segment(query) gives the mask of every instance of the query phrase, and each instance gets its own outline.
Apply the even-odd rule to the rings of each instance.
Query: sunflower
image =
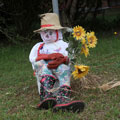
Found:
[[[94,48],[95,47],[97,43],[97,39],[94,32],[89,32],[91,33],[87,33],[88,46],[90,48]]]
[[[86,43],[86,39],[84,37],[81,41],[82,44],[85,44]]]
[[[117,32],[114,32],[115,35],[117,35]]]
[[[79,26],[74,27],[73,30],[73,34],[72,32],[73,36],[74,37],[78,40],[79,40],[85,37],[85,32],[84,28],[78,25]]]
[[[81,54],[84,53],[86,57],[89,55],[89,50],[87,44],[83,44],[81,50]]]
[[[81,78],[87,74],[89,70],[89,66],[81,65],[75,65],[74,68],[75,66],[75,71],[72,72],[73,77],[76,79],[77,79]]]

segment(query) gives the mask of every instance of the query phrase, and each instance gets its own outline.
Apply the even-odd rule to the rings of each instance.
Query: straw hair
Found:
[[[66,27],[62,27],[60,23],[58,15],[55,13],[44,13],[46,14],[42,14],[40,15],[41,21],[41,28],[37,30],[32,31],[34,32],[38,32],[43,31],[49,29],[53,30],[57,30],[64,29],[64,30],[68,28]]]

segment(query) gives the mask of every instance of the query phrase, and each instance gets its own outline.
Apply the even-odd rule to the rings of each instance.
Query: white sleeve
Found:
[[[61,47],[62,45],[62,51],[63,49],[62,53],[64,56],[68,56],[68,51],[66,50],[68,47],[68,43],[63,41]]]
[[[68,43],[66,42],[64,42],[64,45],[65,49],[68,48]]]
[[[30,53],[29,56],[29,61],[33,64],[36,60],[37,56],[37,52],[39,47],[41,43],[37,43],[37,44],[32,47],[34,48],[32,48]]]

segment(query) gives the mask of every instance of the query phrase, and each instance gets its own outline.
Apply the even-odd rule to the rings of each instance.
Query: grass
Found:
[[[79,87],[79,81],[72,81],[72,84],[73,90],[78,92],[76,95],[75,93],[71,96],[75,98],[74,99],[78,100],[83,99],[86,105],[85,111],[79,114],[67,113],[59,113],[55,114],[50,110],[47,111],[43,110],[40,111],[35,109],[34,106],[39,103],[39,96],[37,91],[36,80],[33,76],[33,73],[31,65],[28,59],[29,53],[33,45],[31,43],[28,47],[28,45],[20,46],[1,46],[0,49],[0,105],[0,120],[56,120],[110,120],[119,120],[120,118],[120,87],[117,87],[110,90],[106,92],[102,92],[98,89],[94,90],[82,89],[82,91]],[[99,77],[103,84],[104,83],[115,79],[120,80],[120,46],[119,48],[120,42],[120,35],[116,36],[111,33],[107,34],[104,33],[98,36],[99,39],[98,44],[96,48],[90,50],[90,54],[92,54],[86,59],[83,55],[82,58],[82,63],[83,63],[90,66],[91,67],[90,72],[89,74],[93,74]]]

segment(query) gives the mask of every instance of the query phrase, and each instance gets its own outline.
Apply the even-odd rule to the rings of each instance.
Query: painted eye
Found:
[[[49,34],[52,35],[53,33],[54,32],[50,31]]]

